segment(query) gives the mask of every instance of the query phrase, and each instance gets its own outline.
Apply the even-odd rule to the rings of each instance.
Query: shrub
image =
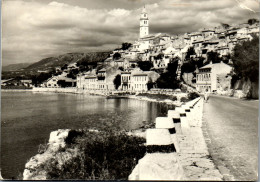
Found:
[[[201,96],[199,94],[195,92],[192,92],[188,94],[188,99],[191,100],[195,99]]]
[[[189,99],[185,97],[181,97],[180,101],[182,102],[186,102],[190,100]]]
[[[144,144],[145,140],[144,138],[137,137],[133,136],[129,136],[125,133],[121,132],[106,131],[94,132],[86,131],[84,132],[71,132],[70,144],[66,148],[65,152],[68,152],[72,149],[78,148],[79,153],[75,156],[68,160],[65,160],[62,165],[59,165],[57,160],[55,159],[50,160],[45,166],[45,171],[46,169],[48,179],[70,179],[93,180],[111,180],[116,179],[127,180],[129,176],[136,164],[139,159],[143,157],[146,151]]]

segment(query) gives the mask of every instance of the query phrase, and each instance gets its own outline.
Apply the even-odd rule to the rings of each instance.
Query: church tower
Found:
[[[145,37],[143,36],[149,35],[149,21],[145,7],[144,5],[144,7],[141,14],[140,21],[140,38]]]

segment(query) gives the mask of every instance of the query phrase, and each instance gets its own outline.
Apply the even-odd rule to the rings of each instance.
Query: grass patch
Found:
[[[141,93],[136,96],[141,96],[146,97],[152,99],[156,99],[157,101],[169,99],[169,100],[176,101],[177,99],[177,97],[172,95],[158,94],[153,94]]]
[[[127,180],[133,169],[136,165],[138,160],[143,157],[146,151],[144,144],[146,139],[128,135],[124,132],[103,131],[95,132],[97,131],[79,130],[72,130],[69,134],[66,140],[66,145],[65,150],[59,151],[64,153],[73,151],[72,149],[78,148],[78,153],[68,160],[64,160],[61,165],[55,158],[49,161],[44,165],[44,169],[47,173],[47,179],[55,180],[68,179],[95,180]]]

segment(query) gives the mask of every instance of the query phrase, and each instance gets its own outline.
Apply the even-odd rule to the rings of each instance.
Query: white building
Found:
[[[147,91],[148,89],[148,83],[150,82],[154,82],[158,79],[160,75],[157,73],[153,71],[144,71],[136,69],[131,74],[130,81],[131,79],[131,90],[134,91],[139,92],[143,91]]]
[[[230,73],[232,69],[232,67],[222,62],[221,63],[217,63],[213,64],[211,63],[200,68],[199,71],[196,76],[196,89],[200,92],[205,92],[206,89],[211,92],[215,90],[217,91],[219,89],[219,85],[218,80],[219,75],[226,75]]]

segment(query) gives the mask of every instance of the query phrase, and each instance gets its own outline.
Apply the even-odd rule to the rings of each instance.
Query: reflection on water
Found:
[[[18,92],[2,92],[1,100],[2,104],[1,117],[1,162],[2,176],[5,178],[17,177],[19,172],[22,172],[25,164],[28,159],[37,153],[38,145],[48,141],[49,135],[51,131],[64,128],[70,128],[74,129],[86,127],[107,127],[111,123],[115,123],[115,128],[118,127],[122,129],[134,129],[140,127],[143,121],[153,122],[156,117],[165,115],[167,112],[167,106],[155,103],[130,99],[105,99],[104,97],[84,95],[72,94],[44,93]]]

